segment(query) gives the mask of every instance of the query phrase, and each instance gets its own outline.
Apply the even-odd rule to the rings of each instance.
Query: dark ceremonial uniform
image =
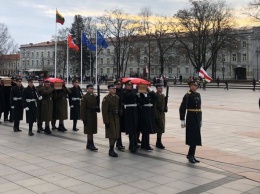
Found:
[[[148,93],[140,93],[140,104],[141,108],[140,113],[140,127],[142,135],[141,149],[142,148],[148,150],[152,150],[151,146],[150,145],[150,134],[152,134],[156,132],[155,123],[155,119],[153,107],[154,101],[155,101],[157,97],[155,93],[155,92],[152,91]]]
[[[201,98],[199,93],[195,92],[192,92],[191,90],[185,94],[182,101],[181,105],[179,109],[180,116],[180,120],[185,120],[185,114],[186,116],[186,140],[186,144],[190,146],[188,156],[193,156],[194,158],[196,147],[197,145],[201,146],[202,145],[201,140],[201,124],[202,120],[201,103]],[[186,110],[187,112],[187,116],[186,114]]]
[[[77,122],[78,119],[79,121],[80,117],[80,101],[83,95],[81,88],[78,86],[79,87],[72,86],[74,87],[70,88],[71,92],[69,95],[70,114],[70,120],[73,120],[73,130],[75,131],[79,130],[76,128]]]
[[[26,123],[29,123],[29,135],[32,136],[33,134],[32,130],[33,124],[37,119],[37,97],[38,99],[36,92],[37,92],[35,87],[33,86],[34,87],[27,86],[23,91],[23,105],[26,111]]]
[[[0,120],[2,115],[2,114],[4,111],[5,104],[4,97],[4,86],[0,84]]]
[[[136,151],[137,139],[136,135],[138,126],[138,117],[137,104],[138,98],[135,91],[133,90],[129,90],[125,89],[123,93],[123,100],[122,98],[124,109],[124,127],[127,135],[128,133],[129,135],[129,139],[130,143],[129,148],[132,152],[135,152]]]
[[[22,85],[20,86],[16,86],[12,87],[10,95],[10,104],[12,108],[13,114],[14,127],[13,128],[14,132],[21,131],[19,128],[20,122],[20,120],[23,120],[23,104],[22,99],[23,87]]]
[[[49,122],[52,121],[53,111],[53,96],[52,91],[53,93],[53,89],[52,87],[48,87],[44,86],[41,91],[42,99],[42,103],[41,114],[40,112],[41,117],[40,118],[42,122],[44,121],[46,126],[45,127],[45,132],[46,134],[50,134],[51,132],[49,126]]]
[[[10,101],[10,97],[11,89],[15,86],[17,85],[13,82],[10,84],[13,86],[4,86],[4,99],[5,103],[4,110],[4,121],[8,121],[8,114],[9,116],[9,121],[12,122],[13,120],[13,110],[11,108]],[[10,116],[9,114],[10,112]]]
[[[37,132],[39,133],[43,130],[42,125],[41,115],[42,111],[42,91],[44,87],[43,85],[38,85],[40,86],[36,86],[36,89],[39,95],[37,99],[37,128],[38,126]]]

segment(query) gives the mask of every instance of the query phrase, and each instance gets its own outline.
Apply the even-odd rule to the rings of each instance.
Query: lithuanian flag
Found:
[[[63,25],[65,21],[64,17],[56,10],[56,23],[59,23]]]

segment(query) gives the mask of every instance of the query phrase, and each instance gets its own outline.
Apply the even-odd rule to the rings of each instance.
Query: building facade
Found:
[[[21,67],[20,62],[20,55],[21,54],[18,53],[14,54],[0,55],[0,75],[3,76],[10,76],[17,75],[21,73],[20,71]]]

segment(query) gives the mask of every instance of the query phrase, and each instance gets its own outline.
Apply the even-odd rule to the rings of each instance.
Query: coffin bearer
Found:
[[[34,85],[33,84],[33,79],[28,79],[28,85],[23,91],[23,106],[26,112],[26,123],[30,124],[29,125],[29,130],[28,134],[29,136],[33,136],[34,134],[32,131],[34,121],[35,122],[36,122],[37,116],[37,102],[36,102],[38,98],[41,98],[37,92],[37,91]]]
[[[50,85],[50,81],[46,80],[45,79],[44,86],[41,91],[42,98],[42,102],[41,115],[40,113],[41,117],[40,118],[42,122],[45,122],[45,131],[44,129],[45,134],[50,134],[52,133],[50,129],[50,121],[52,120],[53,108],[53,96],[52,91],[53,93],[53,89]]]
[[[64,125],[64,120],[67,120],[68,118],[68,101],[67,103],[68,94],[72,93],[71,92],[69,88],[68,90],[64,83],[61,88],[54,88],[53,94],[53,98],[55,102],[53,106],[53,119],[54,121],[59,120],[59,124],[58,131],[64,132],[67,131],[67,130]],[[56,87],[55,84],[54,87]]]
[[[80,101],[83,95],[82,89],[80,87],[78,83],[78,80],[73,80],[72,82],[73,86],[74,87],[70,88],[71,92],[69,95],[70,114],[70,120],[73,120],[73,131],[78,131],[79,129],[77,127],[77,120],[81,119],[80,118]]]
[[[163,92],[163,87],[161,84],[157,84],[156,87],[156,94],[157,98],[154,103],[154,109],[156,128],[157,136],[156,147],[160,149],[165,149],[165,147],[162,143],[162,135],[165,131],[165,112],[167,112],[166,108],[165,99],[165,95],[161,92]]]
[[[39,85],[37,87],[36,85],[37,94],[38,92],[39,96],[37,99],[37,133],[41,133],[39,132],[43,131],[42,123],[43,123],[41,119],[42,103],[42,99],[41,94],[44,87],[43,83],[43,79],[39,78],[38,81]]]
[[[3,82],[0,78],[0,119],[1,119],[2,114],[4,111],[5,102],[4,101],[4,89]],[[0,125],[2,122],[0,121]]]
[[[109,94],[105,96],[102,102],[102,110],[103,122],[105,125],[106,138],[109,138],[109,143],[110,147],[109,152],[109,156],[116,157],[118,157],[118,155],[114,150],[115,143],[118,138],[119,138],[120,130],[119,113],[120,107],[119,102],[119,98],[116,94],[116,86],[113,84],[109,85],[108,84]]]
[[[16,81],[14,77],[12,77],[11,80],[11,84],[5,81],[3,82],[4,86],[4,98],[5,102],[4,111],[4,121],[14,122],[13,121],[13,114],[10,103],[10,96],[11,90],[15,85],[16,87]],[[9,118],[8,120],[8,116],[9,114]]]
[[[180,115],[181,125],[182,128],[186,127],[186,144],[190,146],[188,152],[187,159],[192,163],[201,162],[195,158],[195,157],[196,146],[201,146],[202,145],[201,140],[201,128],[202,120],[201,103],[201,99],[200,94],[196,92],[197,88],[197,82],[195,81],[190,81],[189,84],[190,89],[184,96],[181,104],[179,110]],[[185,123],[185,114],[186,116],[186,124]],[[186,115],[186,111],[187,111],[187,115]]]
[[[91,151],[95,151],[99,149],[95,147],[93,139],[93,134],[97,134],[97,108],[96,110],[97,104],[98,99],[97,101],[98,96],[95,94],[94,93],[94,89],[92,84],[88,84],[87,87],[87,92],[83,97],[81,101],[80,112],[81,119],[83,120],[84,128],[84,134],[87,134],[87,142],[86,149],[90,149]]]
[[[23,104],[22,99],[23,87],[21,83],[22,79],[20,78],[19,77],[16,81],[16,86],[12,87],[10,95],[10,103],[13,113],[14,126],[13,129],[14,132],[20,132],[21,130],[19,129],[20,121],[21,120],[23,120]]]

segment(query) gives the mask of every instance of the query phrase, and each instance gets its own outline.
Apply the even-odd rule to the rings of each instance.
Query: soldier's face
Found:
[[[45,83],[46,88],[47,87],[50,87],[50,83]]]
[[[89,87],[88,89],[87,87],[87,92],[92,93],[94,92],[94,88],[93,87]]]
[[[78,87],[78,81],[76,81],[72,84],[76,87]]]
[[[31,88],[33,85],[33,81],[29,81],[31,82],[28,82],[28,84]]]
[[[119,89],[121,88],[121,84],[116,84],[116,88]]]
[[[114,94],[116,93],[116,88],[110,88],[109,91],[109,93]]]
[[[16,82],[17,86],[21,86],[21,81],[18,81]]]
[[[39,82],[39,86],[42,86],[43,84],[43,82]]]
[[[190,84],[190,89],[191,91],[196,92],[196,91],[198,87],[196,84],[192,84],[191,86]]]
[[[128,90],[131,90],[132,89],[132,85],[131,84],[128,84],[124,87]]]
[[[155,88],[157,89],[157,93],[162,93],[163,89],[162,87],[157,87],[159,88]]]

